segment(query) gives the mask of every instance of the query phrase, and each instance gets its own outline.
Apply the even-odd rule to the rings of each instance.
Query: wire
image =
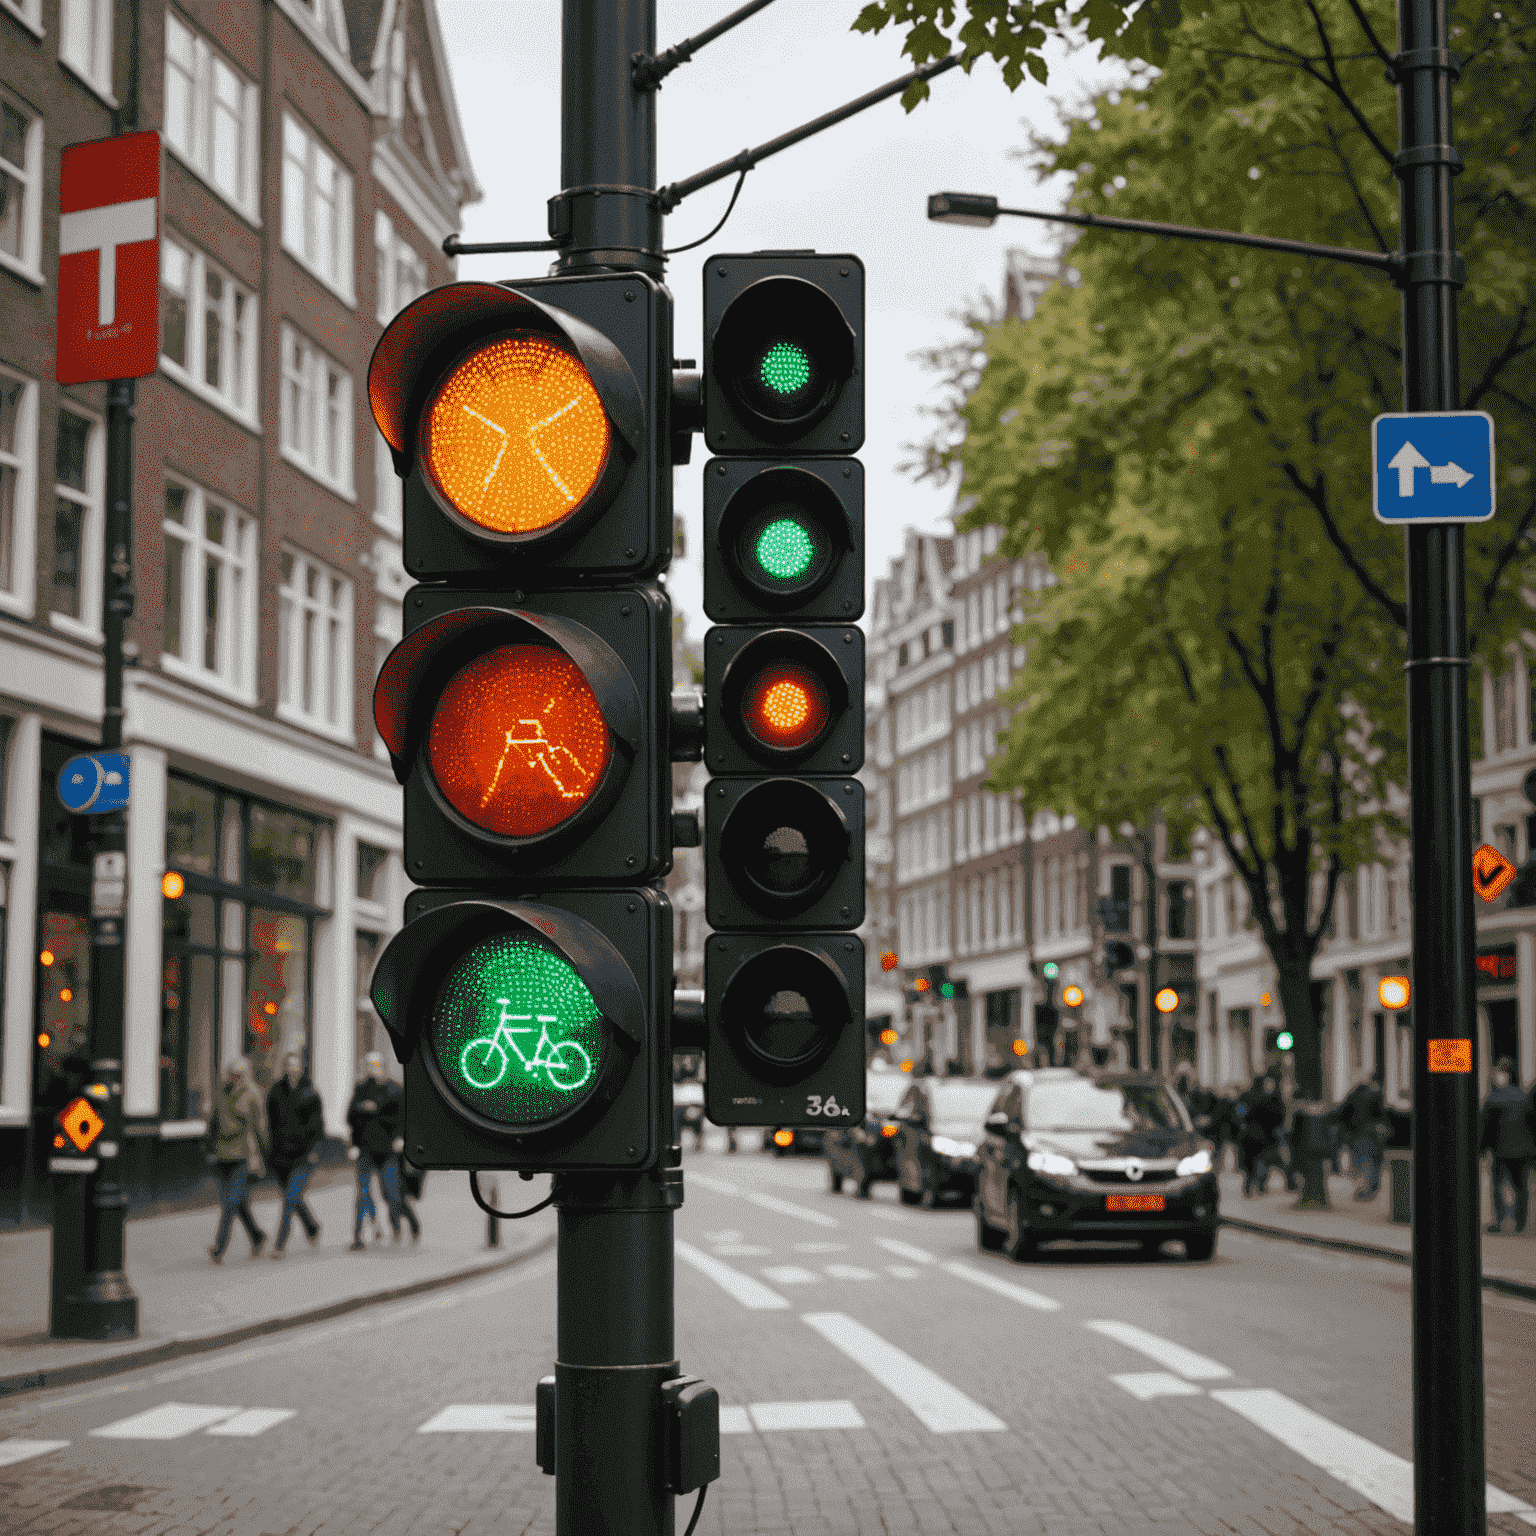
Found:
[[[470,1185],[473,1198],[479,1207],[490,1216],[500,1219],[521,1219],[537,1212],[551,1204],[554,1199],[554,1191],[543,1200],[524,1210],[515,1213],[496,1210],[489,1205],[481,1195],[478,1184],[478,1175],[476,1171],[470,1171]]]
[[[668,256],[688,251],[714,238],[731,215],[750,166],[742,169],[724,214],[716,226],[700,239],[681,246],[664,250],[663,254]]]
[[[692,1536],[701,1514],[707,1492],[708,1484],[706,1483],[700,1487],[697,1501],[691,1518],[683,1536]]]

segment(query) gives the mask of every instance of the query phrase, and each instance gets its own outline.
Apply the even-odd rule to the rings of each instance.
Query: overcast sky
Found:
[[[937,379],[911,355],[960,334],[953,317],[985,292],[1000,295],[1008,248],[1047,251],[1051,226],[1006,219],[990,230],[929,224],[924,213],[929,191],[985,190],[1026,206],[1061,206],[1066,184],[1038,190],[1008,152],[1024,145],[1026,127],[1052,133],[1062,104],[1075,105],[1110,77],[1082,54],[1053,54],[1049,88],[1028,81],[1010,94],[990,60],[933,81],[931,98],[908,116],[895,98],[766,161],[749,174],[730,221],[710,243],[674,259],[666,278],[676,300],[676,355],[701,358],[701,270],[707,254],[789,246],[858,254],[866,266],[867,379],[867,581],[870,586],[901,548],[904,528],[943,529],[951,512],[953,492],[900,474],[904,445],[929,435],[924,409],[939,400]],[[874,37],[849,32],[859,0],[780,0],[704,49],[665,81],[658,101],[658,183],[675,181],[812,118],[909,70],[896,28]],[[465,241],[544,239],[546,200],[559,190],[560,0],[437,0],[470,155],[486,198],[465,212]],[[676,474],[675,501],[688,529],[688,558],[673,565],[669,583],[696,639],[704,630],[698,548],[702,451],[696,438],[693,462]],[[734,176],[685,200],[664,223],[667,246],[685,244],[705,234],[725,211]],[[733,0],[658,0],[658,51],[698,32],[731,9]],[[462,257],[460,277],[492,280],[543,274],[546,257]]]

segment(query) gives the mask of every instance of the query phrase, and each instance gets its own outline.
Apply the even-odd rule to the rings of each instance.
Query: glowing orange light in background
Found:
[[[915,978],[912,985],[914,990],[919,993],[923,993],[931,990],[932,984],[930,978],[923,976]]]
[[[597,699],[581,670],[564,652],[536,644],[513,644],[491,650],[467,664],[448,681],[435,708],[429,732],[428,756],[433,776],[450,804],[465,818],[488,831],[505,836],[526,837],[545,833],[580,810],[596,789],[612,758],[612,739]]]
[[[185,880],[182,874],[176,871],[169,871],[163,877],[161,883],[161,890],[164,897],[172,900],[179,899],[185,891]]]
[[[278,1005],[274,1002],[269,1001],[264,1006],[264,1012],[269,1016],[275,1016],[278,1012]]]
[[[45,967],[49,967],[54,964],[56,958],[53,952],[45,948],[39,955],[40,964]]]
[[[792,663],[773,663],[758,673],[747,689],[743,707],[746,726],[756,739],[768,747],[783,750],[796,750],[807,746],[819,737],[828,723],[831,714],[826,688],[808,668]]]
[[[62,988],[59,994],[60,1000],[67,1003],[73,1000],[73,993],[72,988]]]
[[[774,1132],[773,1140],[776,1145],[782,1147],[789,1147],[794,1142],[794,1131],[787,1129],[779,1129]]]
[[[892,1028],[888,1028],[881,1031],[879,1038],[881,1044],[889,1046],[895,1044],[899,1038],[898,1032]]]
[[[1270,993],[1266,991],[1261,993],[1260,1003],[1262,1007],[1267,1008],[1271,1006],[1272,999]]]
[[[39,1047],[46,1050],[52,1043],[52,1035],[45,1030],[39,1033],[37,1040]]]
[[[900,1064],[900,1070],[904,1073],[911,1073],[914,1064],[912,1060],[909,1058],[903,1060]]]
[[[1176,990],[1170,987],[1166,987],[1159,990],[1154,999],[1154,1005],[1158,1011],[1165,1014],[1173,1012],[1179,1007],[1180,999]]]
[[[523,333],[498,340],[461,361],[448,376],[428,409],[424,466],[448,501],[468,519],[488,530],[512,534],[535,532],[559,523],[581,505],[601,477],[611,449],[611,428],[600,398],[582,361],[547,336]]]
[[[881,1126],[881,1135],[885,1138],[891,1138],[895,1136],[899,1133],[899,1126],[891,1122],[887,1122]]]
[[[1383,976],[1378,983],[1378,999],[1385,1008],[1396,1011],[1406,1007],[1410,1000],[1411,990],[1409,978],[1401,976]]]
[[[1074,984],[1070,984],[1063,989],[1062,1000],[1066,1007],[1073,1008],[1080,1006],[1084,1000],[1084,993],[1081,987]]]
[[[1029,1046],[1027,1042],[1021,1039],[1016,1039],[1012,1044],[1012,1050],[1015,1055],[1021,1057],[1025,1056],[1029,1050]]]
[[[882,971],[888,972],[896,968],[899,964],[899,958],[894,952],[887,950],[882,953],[880,962]]]

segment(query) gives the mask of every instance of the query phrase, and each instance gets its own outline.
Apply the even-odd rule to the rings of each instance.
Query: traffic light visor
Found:
[[[526,643],[496,646],[470,660],[448,679],[433,712],[426,745],[431,774],[448,803],[472,824],[502,836],[525,838],[545,834],[580,811],[596,792],[613,757],[613,739],[597,698],[581,669],[570,656],[552,646]]]
[[[425,411],[422,451],[426,473],[445,500],[469,522],[497,534],[533,534],[552,528],[578,512],[598,487],[613,450],[613,435],[601,397],[581,357],[554,337],[537,331],[518,331],[478,344],[454,364],[436,388]]]

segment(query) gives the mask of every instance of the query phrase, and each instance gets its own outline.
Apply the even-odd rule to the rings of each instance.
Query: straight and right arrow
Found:
[[[1445,465],[1433,466],[1411,442],[1405,442],[1388,463],[1388,468],[1397,470],[1399,479],[1399,496],[1406,499],[1414,496],[1414,473],[1417,468],[1429,468],[1431,484],[1453,484],[1460,489],[1475,477],[1452,460]]]

